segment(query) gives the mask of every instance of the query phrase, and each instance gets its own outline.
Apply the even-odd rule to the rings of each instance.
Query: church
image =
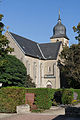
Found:
[[[54,89],[60,88],[60,72],[58,64],[58,60],[61,58],[59,56],[64,46],[69,46],[69,39],[66,34],[66,27],[61,23],[60,14],[59,12],[59,16],[57,24],[55,25],[53,29],[53,34],[51,38],[50,36],[50,42],[48,43],[38,43],[36,42],[23,37],[8,31],[5,34],[5,35],[10,42],[10,47],[14,48],[14,52],[11,54],[14,55],[23,62],[27,70],[27,75],[31,75],[30,76],[35,84],[36,84],[36,88],[56,88]]]

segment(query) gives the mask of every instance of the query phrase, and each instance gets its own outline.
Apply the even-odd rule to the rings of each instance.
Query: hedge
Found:
[[[61,104],[71,104],[73,99],[73,89],[56,89],[53,100],[53,105],[55,102],[56,105]]]
[[[17,112],[16,111],[16,106],[20,105],[25,103],[25,88],[17,87],[3,87],[5,88],[1,88],[0,91],[0,112],[11,113]]]
[[[49,109],[52,105],[52,101],[54,94],[55,90],[54,89],[46,88],[35,88],[31,89],[26,89],[26,92],[30,93],[34,93],[35,95],[35,104],[36,104],[38,109]]]
[[[78,93],[78,99],[80,99],[80,90],[72,89],[59,89],[43,88],[28,88],[26,89],[22,87],[4,87],[0,89],[0,112],[11,113],[16,112],[16,106],[20,105],[25,104],[25,93],[34,93],[35,95],[35,103],[39,111],[39,109],[49,109],[52,105],[54,99],[58,101],[55,102],[61,102],[58,104],[71,104],[71,103],[73,99],[73,93],[74,91]],[[57,97],[54,97],[55,96]]]
[[[62,104],[71,104],[73,99],[73,91],[69,89],[63,89],[62,96]]]
[[[26,89],[22,87],[4,87],[0,89],[0,112],[11,113],[17,112],[16,111],[16,106],[20,105],[25,104],[25,92],[28,93],[34,93],[35,95],[35,103],[38,109],[49,109],[52,105],[52,99],[54,95],[55,90],[54,89],[44,88],[32,88],[32,89],[30,88]]]

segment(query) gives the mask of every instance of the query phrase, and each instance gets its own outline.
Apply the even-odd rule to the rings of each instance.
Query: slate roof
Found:
[[[44,54],[44,57],[48,59],[56,59],[60,48],[60,46],[62,42],[56,42],[54,43],[49,43],[39,44],[43,54]]]
[[[41,57],[42,59],[42,56],[39,50],[37,44],[39,44],[33,41],[20,36],[15,34],[11,32],[10,33],[14,39],[15,39],[22,49],[26,55],[29,55],[35,57]]]
[[[37,58],[46,60],[44,59],[51,59],[56,60],[60,47],[60,46],[62,42],[48,43],[39,44],[39,43],[33,41],[20,36],[15,34],[11,32],[10,33],[10,34],[15,40],[23,51],[24,51],[25,55],[31,56]]]

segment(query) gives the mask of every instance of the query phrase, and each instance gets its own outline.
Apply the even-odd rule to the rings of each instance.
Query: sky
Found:
[[[4,15],[3,22],[6,25],[4,26],[9,26],[9,31],[14,33],[32,40],[37,42],[40,43],[45,43],[50,42],[50,38],[53,34],[53,28],[57,23],[59,11],[60,8],[60,12],[61,20],[62,24],[64,24],[66,28],[66,33],[69,39],[69,45],[76,44],[77,42],[77,40],[75,40],[75,36],[78,34],[74,33],[74,32],[72,28],[73,26],[77,26],[80,21],[80,0],[0,0],[0,13]]]

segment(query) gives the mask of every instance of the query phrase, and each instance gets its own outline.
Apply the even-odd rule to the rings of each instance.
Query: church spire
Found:
[[[60,10],[59,8],[59,13],[58,22],[60,23],[61,22],[60,15]]]

